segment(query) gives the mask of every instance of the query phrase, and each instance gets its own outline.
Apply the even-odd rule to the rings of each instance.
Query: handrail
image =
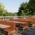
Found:
[[[22,16],[0,16],[0,19],[7,19],[12,18],[10,19],[15,18],[28,18],[30,16],[24,16],[26,17]],[[35,16],[31,16],[30,18],[35,18]]]

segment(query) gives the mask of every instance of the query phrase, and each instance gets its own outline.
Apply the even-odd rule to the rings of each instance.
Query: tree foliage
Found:
[[[4,5],[0,3],[0,16],[15,16],[16,13],[10,13],[6,10]]]
[[[19,16],[25,16],[23,15],[27,16],[30,16],[35,15],[35,0],[31,0],[27,3],[23,3],[21,4],[17,14]]]
[[[4,10],[4,5],[0,3],[0,16],[3,14]]]
[[[35,0],[29,0],[29,1],[28,5],[30,10],[31,10],[33,15],[35,15]]]

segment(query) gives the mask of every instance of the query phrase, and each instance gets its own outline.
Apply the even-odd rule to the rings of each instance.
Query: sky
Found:
[[[0,0],[0,3],[3,3],[5,5],[5,9],[9,12],[15,13],[16,11],[17,13],[20,6],[20,4],[24,2],[28,2],[30,0]]]

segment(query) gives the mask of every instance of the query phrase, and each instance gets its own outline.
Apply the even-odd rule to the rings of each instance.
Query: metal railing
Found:
[[[24,16],[26,17],[22,16],[0,16],[0,19],[12,19],[23,18],[28,18],[30,16]],[[31,18],[35,18],[35,16],[31,16]]]

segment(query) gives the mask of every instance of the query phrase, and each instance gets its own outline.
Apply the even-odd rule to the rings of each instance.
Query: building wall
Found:
[[[5,31],[8,31],[8,35],[11,35],[13,31],[14,33],[16,31],[16,27],[17,21],[19,24],[19,21],[21,25],[22,23],[24,28],[24,26],[28,26],[28,22],[31,22],[33,27],[33,23],[35,26],[35,18],[28,18],[26,19],[22,18],[18,18],[20,19],[17,19],[13,20],[15,19],[9,20],[2,20],[4,21],[0,20],[0,24],[7,25],[11,26],[7,28],[4,28]],[[13,21],[14,21],[14,22],[13,23]],[[15,23],[15,21],[16,21],[16,22]],[[25,23],[24,24],[24,22],[25,22]]]

